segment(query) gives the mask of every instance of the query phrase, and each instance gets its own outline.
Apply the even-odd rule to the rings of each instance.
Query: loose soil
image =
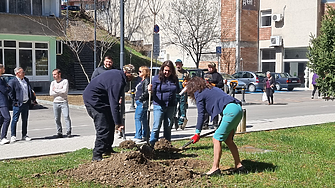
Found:
[[[125,141],[120,144],[120,149],[126,149],[128,150],[123,150],[119,153],[115,153],[99,162],[91,162],[79,165],[77,168],[56,172],[62,175],[72,177],[78,181],[91,181],[109,186],[118,187],[182,187],[205,186],[210,187],[210,181],[205,181],[206,186],[201,183],[201,175],[202,171],[210,166],[208,162],[192,159],[180,153],[179,149],[173,147],[169,141],[162,139],[157,142],[158,143],[154,150],[148,146],[145,145],[141,146],[136,145],[133,141],[129,140]],[[162,153],[167,154],[163,156],[173,156],[175,157],[157,160]]]

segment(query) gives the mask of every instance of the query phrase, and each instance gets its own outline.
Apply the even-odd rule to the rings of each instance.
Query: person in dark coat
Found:
[[[113,60],[111,56],[106,56],[104,59],[104,65],[96,68],[92,74],[91,79],[91,80],[97,76],[108,70],[114,69],[113,68]]]
[[[148,87],[150,80],[149,81],[150,73],[150,69],[146,66],[141,66],[139,69],[139,77],[141,78],[140,82],[136,85],[135,90],[136,88],[135,99],[136,103],[135,118],[135,135],[133,139],[131,139],[135,142],[139,142],[144,141],[146,137],[147,139],[149,136],[149,129],[147,116],[147,112],[149,105],[149,96]]]
[[[206,79],[210,84],[214,86],[222,89],[224,85],[223,80],[223,78],[221,74],[217,72],[216,65],[214,62],[210,62],[208,65],[208,74],[206,75]],[[218,115],[213,118],[212,116],[213,123],[213,127],[216,128],[218,127],[219,119],[219,115]],[[209,116],[207,113],[206,116],[204,123],[205,124],[204,129],[208,129],[209,120]]]
[[[129,64],[123,67],[123,71],[119,70],[113,69],[106,71],[100,75],[95,78],[88,84],[83,93],[83,98],[86,109],[89,115],[94,121],[96,132],[96,136],[95,145],[93,150],[93,154],[92,161],[101,161],[104,153],[108,155],[113,151],[112,147],[114,139],[114,133],[116,128],[121,132],[124,127],[122,120],[120,110],[120,98],[128,81],[131,81],[138,74],[134,73],[135,69],[133,65]]]
[[[318,88],[317,84],[316,79],[320,77],[315,73],[314,72],[312,79],[313,90],[311,95],[311,99],[314,99],[314,95],[317,89],[318,91],[318,97],[320,100],[321,96],[321,93]]]
[[[155,76],[152,80],[152,85],[149,86],[149,92],[152,88],[153,106],[153,118],[154,120],[150,138],[150,145],[153,147],[158,140],[161,127],[163,121],[164,134],[164,138],[169,141],[171,141],[171,129],[174,122],[174,117],[173,119],[175,109],[177,104],[176,94],[180,91],[178,79],[176,75],[176,70],[171,60],[166,60],[162,65],[159,71],[159,74]]]
[[[10,93],[9,94],[10,99],[11,97],[13,108],[13,115],[11,125],[11,142],[15,142],[17,140],[16,137],[16,129],[17,123],[20,115],[21,113],[22,127],[22,140],[29,141],[32,139],[27,135],[27,128],[29,111],[29,107],[31,103],[32,100],[35,100],[35,96],[33,93],[32,88],[30,84],[29,79],[25,77],[25,71],[20,67],[16,67],[14,70],[16,77],[8,82],[8,84],[12,89]]]
[[[208,113],[212,118],[221,113],[223,114],[221,122],[219,126],[216,130],[213,136],[214,152],[214,159],[212,167],[206,174],[208,175],[212,175],[221,173],[219,166],[222,152],[222,148],[221,144],[223,140],[227,145],[230,150],[232,155],[234,159],[235,165],[233,171],[240,171],[244,169],[240,159],[238,150],[233,140],[233,137],[236,131],[238,125],[242,117],[243,112],[241,102],[237,99],[227,94],[221,89],[214,87],[203,79],[199,77],[193,77],[187,82],[186,91],[192,99],[196,101],[198,115],[195,134],[191,140],[195,143],[200,140],[200,134],[203,127],[203,123],[205,119],[205,114]]]
[[[266,94],[268,99],[268,103],[269,105],[273,104],[273,96],[275,85],[275,80],[273,76],[270,75],[272,74],[268,71],[266,74],[267,76],[268,77],[264,78],[264,84],[265,82],[264,86]]]
[[[0,107],[0,133],[1,131],[0,139],[0,143],[1,145],[6,144],[10,142],[7,138],[7,133],[11,118],[10,115],[8,107],[8,94],[11,90],[11,89],[2,76],[3,72],[5,72],[2,64],[0,64]]]

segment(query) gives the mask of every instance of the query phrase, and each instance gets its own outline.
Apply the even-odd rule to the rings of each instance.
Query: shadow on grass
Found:
[[[256,173],[257,172],[270,171],[272,172],[276,170],[277,168],[278,167],[270,163],[260,162],[258,161],[244,160],[243,159],[242,163],[244,167],[248,170],[248,172]]]
[[[154,154],[153,160],[154,158],[154,160],[158,160],[175,159],[179,159],[189,157],[190,159],[190,157],[194,158],[198,156],[199,155],[193,154],[185,154],[178,152],[174,152],[160,151],[156,151],[155,149]]]

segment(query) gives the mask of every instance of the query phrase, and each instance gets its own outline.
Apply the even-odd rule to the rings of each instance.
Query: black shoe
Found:
[[[98,162],[103,160],[102,156],[93,156],[92,158],[92,162],[96,162],[94,161]]]
[[[204,125],[202,129],[205,130],[209,129],[208,125]]]
[[[73,137],[72,136],[71,133],[67,133],[66,137],[69,138]]]
[[[56,138],[63,138],[63,137],[62,133],[58,133],[56,136]]]

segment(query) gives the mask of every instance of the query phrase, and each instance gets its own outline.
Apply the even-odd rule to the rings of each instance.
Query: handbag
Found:
[[[264,102],[268,100],[267,97],[266,92],[263,92],[262,99],[263,103]]]

